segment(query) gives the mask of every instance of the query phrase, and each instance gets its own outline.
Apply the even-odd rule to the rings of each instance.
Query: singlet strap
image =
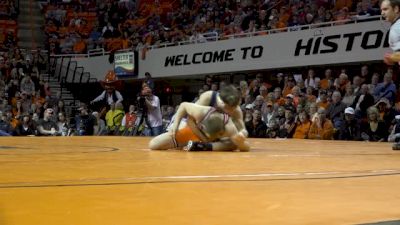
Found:
[[[199,123],[201,123],[209,117],[212,113],[216,111],[217,110],[213,107],[212,106],[200,121]]]
[[[212,94],[209,106],[215,107],[217,100],[217,98],[218,92],[214,91],[212,91]]]
[[[223,118],[225,126],[228,122],[229,120],[229,115],[224,113],[223,115],[224,117]]]

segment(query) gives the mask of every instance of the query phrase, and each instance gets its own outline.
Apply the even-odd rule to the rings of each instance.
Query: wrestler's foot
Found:
[[[212,151],[212,145],[210,143],[206,143],[191,141],[189,141],[185,149],[183,150],[190,151]]]

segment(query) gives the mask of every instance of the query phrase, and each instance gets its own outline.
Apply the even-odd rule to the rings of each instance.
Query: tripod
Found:
[[[137,118],[135,122],[134,129],[132,133],[133,136],[138,136],[138,131],[140,136],[142,133],[142,129],[140,132],[139,129],[142,125],[144,122],[149,128],[150,126],[148,120],[147,114],[147,110],[144,97],[139,97],[138,100],[138,107],[139,111],[137,114]]]

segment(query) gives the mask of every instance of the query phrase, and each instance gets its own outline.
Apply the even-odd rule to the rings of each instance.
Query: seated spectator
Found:
[[[282,94],[283,96],[287,96],[287,95],[292,93],[292,91],[293,87],[296,85],[294,78],[291,76],[287,78],[284,89],[283,88]]]
[[[20,83],[20,89],[21,93],[24,93],[30,97],[32,96],[35,91],[35,85],[33,81],[32,80],[30,75],[25,75],[22,79]]]
[[[321,89],[322,89],[326,90],[331,89],[332,85],[333,87],[334,80],[332,76],[332,70],[330,69],[326,69],[324,74],[325,78],[324,79],[320,80],[320,85]]]
[[[78,136],[89,136],[94,135],[95,127],[97,124],[97,119],[91,114],[89,114],[88,106],[86,104],[82,103],[81,104],[79,108],[78,107],[79,114],[75,116],[72,127],[76,129],[75,130],[74,134]]]
[[[353,79],[352,88],[353,86],[353,95],[356,96],[360,93],[361,89],[362,81],[360,76],[354,76]]]
[[[195,29],[193,29],[192,34],[189,39],[190,42],[193,43],[203,43],[207,42],[206,38],[200,33]]]
[[[24,114],[22,117],[22,122],[19,124],[17,126],[15,130],[15,135],[18,136],[35,136],[37,132],[34,123],[33,123],[30,115],[28,114]]]
[[[54,104],[55,106],[53,108],[56,114],[59,115],[59,113],[63,113],[65,117],[67,114],[67,112],[64,100],[60,99]]]
[[[86,46],[86,40],[81,38],[80,36],[77,36],[76,40],[73,46],[73,52],[76,54],[82,54],[86,52],[87,51]]]
[[[279,129],[279,134],[277,135],[281,138],[292,138],[293,135],[295,131],[296,123],[295,118],[295,114],[294,108],[290,107],[286,107],[285,110],[285,120],[283,124],[282,123]]]
[[[341,140],[351,140],[356,141],[361,140],[361,133],[359,121],[355,118],[355,111],[352,107],[347,107],[344,112],[344,120],[339,130],[338,139]]]
[[[306,95],[305,93],[306,100],[308,104],[315,102],[316,102],[317,99],[315,95],[314,94],[314,88],[310,86],[306,88]]]
[[[360,16],[367,17],[377,15],[379,15],[379,9],[373,9],[371,6],[371,5],[370,1],[363,0],[365,1],[358,2],[359,6],[357,10],[357,15]]]
[[[252,104],[253,104],[253,108],[254,110],[258,110],[261,111],[263,103],[264,103],[264,99],[262,95],[258,95]]]
[[[10,120],[7,116],[7,111],[6,113],[0,112],[0,136],[11,136],[13,132],[13,130],[12,126],[10,122]]]
[[[340,129],[341,124],[343,121],[343,114],[346,107],[346,103],[345,105],[341,100],[341,95],[339,91],[335,91],[332,95],[332,101],[331,103],[326,110],[326,112],[327,118],[331,120],[333,124],[335,129]]]
[[[342,100],[342,101],[346,106],[350,106],[355,101],[353,100],[357,97],[354,94],[354,90],[353,86],[349,85],[346,87],[346,91],[344,96]]]
[[[381,120],[385,122],[387,128],[389,128],[392,124],[393,119],[394,121],[395,115],[395,111],[392,107],[388,99],[384,98],[381,98],[375,105],[375,106],[378,110],[379,114],[379,120]]]
[[[296,126],[295,131],[293,135],[293,138],[298,139],[307,139],[311,124],[309,117],[306,111],[303,111],[299,113],[297,118],[296,121]]]
[[[271,120],[269,125],[270,125],[267,130],[266,133],[266,137],[269,138],[276,138],[278,137],[279,129],[279,125],[277,120]]]
[[[288,94],[287,96],[286,94],[285,104],[283,106],[284,108],[288,108],[295,109],[296,107],[294,103],[294,95],[292,94]]]
[[[73,52],[73,47],[76,41],[74,37],[70,36],[72,35],[68,33],[65,38],[64,40],[60,41],[60,43],[61,53],[68,54],[74,53]]]
[[[314,139],[331,140],[333,139],[334,129],[332,122],[328,119],[326,117],[326,110],[322,108],[319,108],[317,114],[317,115],[311,125],[308,136],[309,139]]]
[[[366,112],[369,107],[373,105],[374,105],[374,97],[370,94],[369,87],[367,84],[363,84],[361,87],[359,95],[357,95],[351,106],[354,110],[355,109],[356,114],[356,118],[360,119],[365,118],[366,118]]]
[[[378,109],[373,106],[367,109],[367,111],[368,121],[362,123],[361,126],[361,138],[365,141],[382,142],[387,140],[387,136],[388,130],[384,122],[385,121],[380,120],[380,117]]]
[[[383,98],[387,98],[392,104],[395,100],[396,92],[396,86],[393,82],[392,79],[392,75],[388,73],[387,72],[384,76],[384,80],[376,86],[374,91],[374,95],[376,102]]]
[[[248,137],[258,138],[262,138],[266,137],[266,133],[267,127],[263,121],[261,119],[261,114],[260,110],[256,110],[258,109],[254,110],[252,116],[252,120],[245,123],[246,130],[248,131]]]
[[[262,112],[262,119],[267,126],[268,127],[270,127],[270,123],[271,121],[276,119],[276,113],[275,113],[273,104],[271,102],[267,102],[265,105],[264,110]]]
[[[109,111],[107,112],[105,117],[107,128],[107,133],[110,135],[118,134],[120,126],[121,126],[122,120],[125,114],[122,103],[114,103],[109,107],[111,107]]]
[[[66,116],[63,112],[60,112],[56,115],[58,115],[57,121],[58,131],[58,135],[63,136],[70,136],[71,132],[70,126],[68,120]]]
[[[374,95],[375,88],[376,88],[378,84],[380,79],[380,75],[377,73],[375,73],[372,75],[371,82],[369,85],[368,83],[369,89],[370,94]]]
[[[125,114],[122,120],[121,125],[120,131],[122,132],[124,136],[132,136],[136,124],[137,114],[136,108],[135,105],[130,105],[129,107],[129,111]]]
[[[316,78],[315,73],[313,69],[309,69],[308,71],[307,78],[305,80],[305,87],[309,87],[316,88],[316,80],[317,80],[321,79],[317,77]]]
[[[58,129],[56,122],[52,119],[54,111],[52,108],[47,108],[44,112],[44,114],[43,119],[39,121],[38,126],[37,124],[38,135],[45,136],[53,136],[57,135]]]
[[[285,116],[285,107],[281,106],[277,109],[276,120],[277,122],[279,127],[280,127],[284,124],[286,119]]]
[[[100,48],[103,44],[102,33],[98,31],[98,27],[96,26],[95,25],[89,34],[87,41],[87,48],[89,49],[93,49]]]
[[[280,87],[276,87],[274,90],[274,97],[275,101],[279,106],[283,106],[285,103],[285,99],[282,95],[282,89]]]
[[[104,120],[100,118],[100,114],[96,111],[91,114],[96,118],[97,122],[95,126],[94,127],[94,133],[93,135],[99,136],[104,135],[106,131],[106,127],[105,122]]]
[[[12,106],[12,114],[14,118],[20,119],[20,115],[21,117],[24,113],[28,113],[28,111],[25,111],[22,106],[22,102],[21,99],[19,100],[17,100],[17,102],[15,106]]]
[[[321,108],[327,109],[330,103],[329,104],[327,92],[326,90],[321,90],[320,89],[319,94],[317,101],[317,107],[319,108],[323,107]]]
[[[341,93],[341,95],[344,95],[347,86],[350,85],[350,80],[349,82],[348,75],[345,73],[341,73],[337,79],[335,79],[334,84],[335,89]]]
[[[110,22],[108,22],[106,26],[103,27],[102,32],[102,37],[103,37],[107,39],[107,38],[111,38],[112,37],[114,32],[114,28]]]

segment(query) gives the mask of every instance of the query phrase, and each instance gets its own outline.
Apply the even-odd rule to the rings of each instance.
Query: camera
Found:
[[[147,110],[145,110],[146,108],[146,96],[144,95],[140,95],[139,97],[138,95],[137,102],[137,108],[138,110],[143,112]]]

